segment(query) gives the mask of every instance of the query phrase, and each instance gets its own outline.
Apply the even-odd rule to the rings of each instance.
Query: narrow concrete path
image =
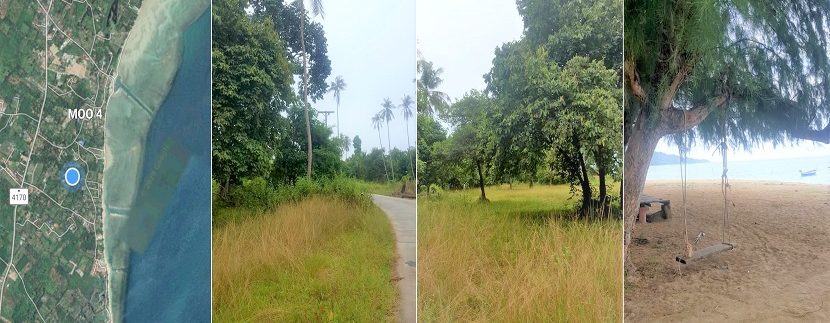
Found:
[[[379,195],[372,195],[373,202],[387,214],[396,234],[397,258],[397,274],[401,279],[397,282],[400,294],[399,313],[399,322],[412,323],[416,322],[416,226],[416,200],[396,198]]]

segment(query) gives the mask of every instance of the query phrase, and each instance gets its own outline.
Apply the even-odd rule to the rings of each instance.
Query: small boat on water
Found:
[[[799,170],[799,171],[802,177],[809,176],[815,176],[817,171],[815,170],[817,169],[814,169],[805,171]]]

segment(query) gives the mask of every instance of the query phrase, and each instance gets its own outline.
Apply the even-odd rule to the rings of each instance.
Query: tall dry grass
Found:
[[[566,195],[567,187],[536,186],[538,187],[489,188],[490,204],[475,203],[475,192],[449,193],[442,199],[419,201],[418,240],[419,321],[428,322],[465,321],[506,321],[531,322],[554,321],[587,322],[621,321],[622,291],[621,224],[617,221],[590,222],[562,220],[555,216],[545,220],[545,215],[571,209],[571,201],[551,199],[552,195]]]
[[[214,321],[296,321],[319,320],[386,319],[393,315],[395,303],[395,287],[390,283],[394,253],[394,236],[388,221],[379,209],[369,205],[360,205],[333,198],[314,197],[295,203],[285,204],[273,210],[254,215],[240,216],[246,220],[233,221],[213,230],[213,287]]]

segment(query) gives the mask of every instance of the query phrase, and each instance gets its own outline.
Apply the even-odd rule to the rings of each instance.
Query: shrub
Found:
[[[284,185],[273,187],[262,177],[257,177],[250,179],[243,179],[241,184],[231,188],[225,198],[221,196],[218,184],[214,180],[213,185],[214,207],[213,222],[215,226],[220,226],[228,222],[240,220],[239,214],[261,214],[287,203],[296,203],[315,196],[324,196],[333,197],[356,207],[362,208],[372,204],[368,192],[370,184],[344,176],[337,177],[312,180],[301,178],[293,185]]]
[[[443,196],[443,190],[440,185],[434,184],[430,184],[428,194],[432,197],[437,198],[441,197],[442,194]]]
[[[269,208],[275,205],[275,195],[273,190],[268,185],[267,181],[261,177],[256,177],[252,179],[243,179],[242,184],[233,188],[230,193],[231,199],[234,206],[254,209]]]

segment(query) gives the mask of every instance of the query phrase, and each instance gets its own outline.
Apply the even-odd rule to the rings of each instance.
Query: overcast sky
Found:
[[[444,69],[442,76],[444,81],[439,90],[446,93],[454,100],[462,97],[464,93],[472,89],[483,90],[485,86],[483,75],[489,72],[496,47],[506,42],[517,40],[522,36],[523,24],[514,0],[418,0],[416,17],[418,49],[426,60],[434,62],[435,66]]]
[[[371,117],[380,110],[383,99],[388,97],[397,106],[405,95],[410,95],[415,101],[415,9],[414,0],[395,1],[379,0],[362,0],[358,1],[324,1],[325,16],[323,20],[315,18],[323,24],[328,43],[328,55],[332,62],[332,70],[329,83],[341,74],[348,86],[341,94],[340,119],[341,133],[353,138],[358,134],[362,141],[362,149],[367,152],[379,146],[377,130],[372,127]],[[406,129],[401,111],[395,110],[395,119],[390,124],[392,146],[405,150],[407,146]],[[313,106],[318,110],[336,111],[336,104],[330,92]],[[409,120],[410,145],[415,146],[415,117]],[[328,118],[328,123],[336,136],[336,116],[332,113]],[[387,147],[387,128],[382,128],[383,145]],[[326,120],[321,114],[319,120]]]

